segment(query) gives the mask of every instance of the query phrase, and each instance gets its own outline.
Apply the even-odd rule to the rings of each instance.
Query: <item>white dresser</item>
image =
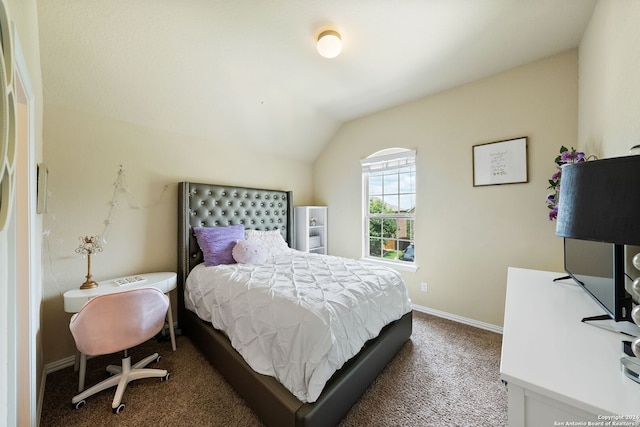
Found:
[[[509,268],[508,274],[501,365],[500,370],[501,379],[508,384],[508,418],[510,427],[525,426],[530,427],[580,425],[640,425],[640,385],[625,376],[620,368],[620,358],[624,356],[620,343],[629,337],[619,333],[603,329],[581,322],[581,318],[602,314],[602,309],[581,289],[569,279],[553,283],[553,279],[565,274],[514,268]]]

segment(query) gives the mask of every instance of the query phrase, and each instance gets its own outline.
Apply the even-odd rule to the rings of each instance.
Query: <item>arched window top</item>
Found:
[[[392,169],[415,164],[416,151],[402,148],[387,148],[379,151],[361,160],[363,172],[378,170]]]
[[[405,155],[410,155],[412,152],[415,157],[415,150],[412,150],[404,148],[395,147],[393,148],[388,148],[381,150],[378,151],[366,157],[366,159],[371,159],[375,157],[379,157],[398,154],[399,153],[401,153]]]

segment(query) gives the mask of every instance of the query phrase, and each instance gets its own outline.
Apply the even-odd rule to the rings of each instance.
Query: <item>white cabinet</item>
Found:
[[[327,254],[327,207],[323,206],[297,206],[295,210],[294,218],[295,222],[295,248],[301,251],[310,252],[321,254]]]
[[[576,425],[631,425],[640,418],[640,385],[625,376],[620,370],[620,359],[623,355],[621,341],[630,338],[620,333],[611,331],[582,322],[582,318],[603,313],[601,309],[584,291],[568,280],[554,282],[553,279],[565,274],[513,268],[509,268],[507,287],[500,378],[507,383],[509,427]],[[614,424],[612,416],[621,416],[617,421],[630,424]]]

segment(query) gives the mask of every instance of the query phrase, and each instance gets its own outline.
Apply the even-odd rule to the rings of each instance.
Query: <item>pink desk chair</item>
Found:
[[[121,402],[127,384],[131,381],[143,378],[158,377],[167,381],[170,375],[166,370],[143,368],[150,363],[161,359],[157,352],[132,366],[128,349],[143,343],[155,336],[163,328],[169,303],[168,297],[160,290],[153,288],[139,288],[133,290],[95,297],[87,302],[80,311],[72,316],[69,326],[78,350],[85,355],[103,355],[124,351],[122,366],[109,365],[106,369],[112,376],[73,397],[72,402],[76,409],[83,407],[86,403],[85,399],[103,390],[118,385],[111,407],[114,413],[120,413],[126,405]],[[86,358],[82,358],[81,363],[86,363]],[[81,366],[82,373],[87,366]]]

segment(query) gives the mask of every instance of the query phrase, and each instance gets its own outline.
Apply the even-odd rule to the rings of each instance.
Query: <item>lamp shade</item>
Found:
[[[556,235],[563,237],[612,243],[617,244],[640,245],[640,156],[628,156],[569,164],[562,167]]]

